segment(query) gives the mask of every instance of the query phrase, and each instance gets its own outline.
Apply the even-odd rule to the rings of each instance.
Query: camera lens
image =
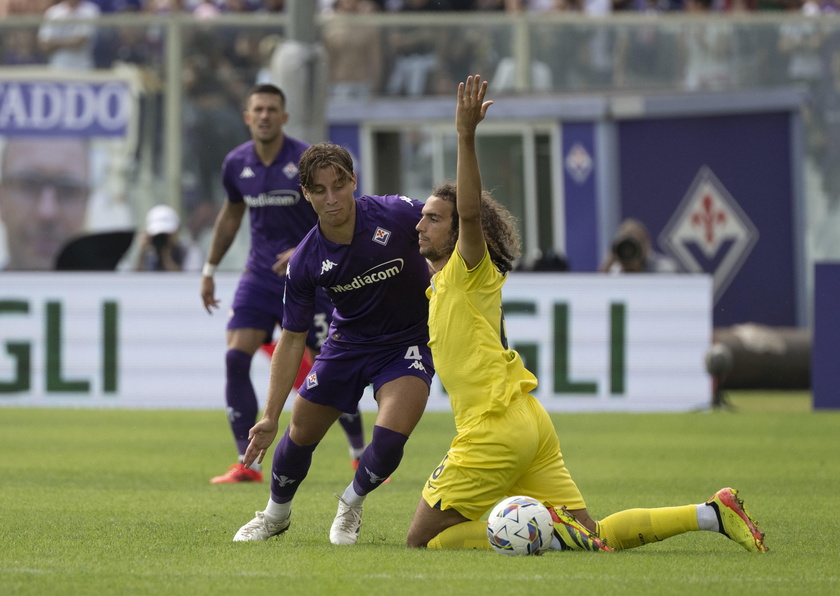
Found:
[[[168,243],[169,234],[162,233],[156,235],[151,238],[152,245],[159,250],[163,249]]]
[[[631,237],[619,238],[614,244],[613,249],[614,253],[619,260],[623,262],[637,259],[641,254],[641,245],[637,239]]]

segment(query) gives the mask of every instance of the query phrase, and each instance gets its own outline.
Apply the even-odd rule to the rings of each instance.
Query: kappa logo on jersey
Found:
[[[735,199],[707,166],[702,166],[679,206],[659,237],[660,244],[676,257],[689,272],[707,272],[713,274],[715,299],[716,303],[743,265],[759,238],[758,230]]]
[[[318,386],[317,372],[311,372],[306,378],[306,388],[311,389]]]
[[[399,195],[399,199],[410,205],[413,205],[413,201],[411,198],[404,195]]]
[[[296,482],[296,479],[292,479],[283,475],[279,476],[273,472],[272,475],[273,479],[282,487]]]
[[[254,178],[255,176],[254,172],[253,171],[250,167],[246,166],[245,166],[242,171],[239,177],[244,179],[245,178]]]
[[[296,164],[292,162],[288,162],[284,167],[282,171],[283,171],[287,178],[291,179],[298,174],[298,168]]]
[[[331,261],[327,259],[323,261],[322,262],[320,274],[322,275],[337,266],[337,263]]]
[[[376,242],[384,246],[388,243],[391,233],[390,231],[378,226],[372,238],[374,242]]]

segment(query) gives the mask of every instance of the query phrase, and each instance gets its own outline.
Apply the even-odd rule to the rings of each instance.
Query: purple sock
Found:
[[[339,418],[339,422],[347,436],[348,441],[351,447],[355,449],[361,449],[365,447],[362,417],[358,409],[354,414],[343,413]]]
[[[251,427],[255,424],[258,411],[258,404],[254,388],[250,376],[250,369],[252,356],[240,350],[231,349],[226,352],[226,385],[225,392],[229,422],[231,427],[238,451],[240,456],[244,455],[249,443],[248,434]]]
[[[408,439],[407,435],[379,426],[374,426],[370,443],[362,455],[360,462],[353,481],[353,488],[358,495],[365,495],[376,488],[396,470],[403,456],[404,446]]]
[[[318,443],[308,446],[300,446],[294,443],[289,437],[288,427],[274,452],[270,489],[272,500],[278,503],[284,503],[292,500],[299,486],[306,476],[311,465],[313,453]]]

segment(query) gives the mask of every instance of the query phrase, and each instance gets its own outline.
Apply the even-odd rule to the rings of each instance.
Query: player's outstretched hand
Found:
[[[201,297],[205,308],[209,314],[212,314],[212,308],[219,308],[220,301],[215,298],[215,284],[213,278],[211,277],[202,276],[201,287]]]
[[[277,423],[266,419],[262,419],[255,424],[249,431],[249,437],[250,443],[244,456],[243,464],[248,467],[255,461],[262,463],[264,456],[276,437],[278,427]]]
[[[489,107],[494,101],[484,101],[488,85],[487,81],[482,81],[479,74],[473,76],[469,76],[466,81],[459,84],[457,98],[456,123],[456,129],[459,134],[473,134],[479,122],[483,120]]]

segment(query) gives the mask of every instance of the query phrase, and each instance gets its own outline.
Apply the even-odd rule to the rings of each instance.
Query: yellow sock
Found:
[[[470,521],[457,524],[448,528],[429,541],[427,548],[446,549],[489,549],[491,548],[487,535],[487,524],[483,521]]]
[[[606,540],[607,545],[615,550],[622,550],[642,546],[649,543],[661,541],[676,535],[691,531],[699,530],[697,519],[696,505],[649,509],[631,509],[615,513],[602,520],[598,524],[597,534],[602,540]]]

